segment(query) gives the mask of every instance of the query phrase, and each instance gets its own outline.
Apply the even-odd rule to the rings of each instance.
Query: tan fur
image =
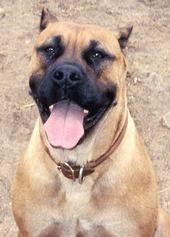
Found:
[[[52,36],[59,34],[63,35],[67,48],[63,57],[68,58],[72,57],[84,64],[80,56],[82,50],[87,44],[91,38],[98,40],[103,43],[104,47],[109,51],[115,53],[116,59],[112,66],[109,62],[102,72],[99,79],[103,85],[112,81],[118,86],[118,92],[117,96],[118,104],[116,107],[109,109],[93,131],[82,143],[72,150],[55,149],[51,147],[46,138],[41,121],[38,119],[25,155],[21,158],[17,169],[16,176],[13,186],[13,210],[16,221],[19,228],[19,237],[104,237],[166,237],[170,236],[170,224],[169,217],[159,209],[155,176],[153,171],[151,162],[144,145],[137,132],[133,121],[127,108],[125,80],[126,72],[126,62],[119,46],[118,42],[111,32],[97,26],[80,25],[71,23],[49,23],[48,27],[40,34],[36,42],[35,47],[39,46],[44,42],[50,40]],[[86,164],[88,161],[97,159],[101,154],[105,153],[111,144],[116,132],[119,132],[124,123],[127,112],[128,114],[128,123],[125,135],[121,143],[118,147],[108,159],[96,168],[94,173],[86,177],[82,185],[78,183],[68,179],[57,169],[56,162],[73,161],[80,165]],[[31,62],[31,72],[42,74],[45,70],[41,61],[41,57],[34,51]],[[46,151],[46,146],[55,161],[54,162]]]

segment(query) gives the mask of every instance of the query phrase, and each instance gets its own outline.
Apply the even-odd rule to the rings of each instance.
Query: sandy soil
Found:
[[[170,31],[170,0],[128,0],[124,1],[110,0],[96,1],[98,0],[70,0],[64,1],[58,0],[33,0],[29,1],[19,0],[0,0],[0,31],[1,35],[0,40],[0,86],[1,90],[0,97],[0,176],[0,236],[11,237],[16,237],[16,229],[11,211],[10,186],[11,185],[18,157],[23,152],[30,137],[35,120],[37,116],[37,111],[35,106],[31,106],[32,100],[28,94],[28,65],[30,57],[32,44],[38,32],[39,19],[41,10],[43,6],[49,7],[55,12],[59,20],[69,20],[73,21],[100,24],[114,30],[118,26],[123,26],[130,22],[134,25],[134,30],[127,50],[127,56],[129,60],[129,72],[127,80],[128,87],[129,107],[137,126],[149,149],[158,178],[158,187],[162,206],[170,212],[170,128],[170,121],[164,126],[163,119],[170,110],[170,45],[169,41]]]

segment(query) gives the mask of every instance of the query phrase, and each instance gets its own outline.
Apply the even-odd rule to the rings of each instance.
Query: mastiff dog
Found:
[[[127,72],[127,63],[123,52],[133,27],[121,28],[119,32],[114,34],[108,30],[99,26],[66,22],[58,22],[48,9],[43,9],[40,22],[40,33],[35,43],[30,65],[31,72],[29,84],[31,94],[38,107],[40,116],[36,124],[29,144],[24,156],[20,159],[13,184],[12,199],[14,216],[19,229],[19,237],[170,237],[170,220],[167,213],[162,210],[159,204],[155,174],[145,146],[137,131],[127,106],[126,85],[125,80]]]

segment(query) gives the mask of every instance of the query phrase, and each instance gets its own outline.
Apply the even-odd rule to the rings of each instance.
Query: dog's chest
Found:
[[[71,221],[69,225],[66,225],[63,222],[62,224],[56,223],[53,224],[44,229],[38,236],[39,237],[50,237],[48,236],[55,237],[97,237],[104,237],[102,236],[109,237],[115,237],[117,236],[107,230],[104,226],[100,225],[91,224],[85,221],[81,221],[77,220],[73,226],[73,222]],[[70,225],[71,224],[72,222],[72,225]]]
[[[59,191],[56,203],[54,206],[54,200],[52,201],[52,205],[47,212],[45,216],[43,227],[39,236],[40,237],[54,236],[61,237],[59,236],[66,237],[102,237],[112,237],[116,236],[117,230],[122,227],[122,222],[121,215],[117,213],[115,216],[116,211],[108,203],[104,203],[105,198],[105,194],[101,192],[95,191],[95,194],[92,195],[93,186],[88,184],[88,188],[83,183],[82,185],[78,184],[68,185],[65,182],[65,186]],[[96,204],[96,200],[101,200],[97,206]],[[114,231],[116,228],[116,232]]]

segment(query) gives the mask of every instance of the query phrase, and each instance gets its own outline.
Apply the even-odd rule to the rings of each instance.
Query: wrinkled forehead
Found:
[[[121,52],[118,41],[112,32],[103,28],[99,26],[93,25],[83,25],[72,23],[60,22],[57,22],[53,23],[49,23],[48,27],[43,31],[39,35],[37,40],[35,46],[38,47],[44,44],[49,44],[52,42],[54,43],[56,39],[60,38],[62,42],[65,46],[66,47],[71,45],[71,47],[79,47],[83,49],[84,48],[88,47],[92,42],[96,42],[99,46],[107,50],[107,51],[114,52],[115,55],[120,53]]]

